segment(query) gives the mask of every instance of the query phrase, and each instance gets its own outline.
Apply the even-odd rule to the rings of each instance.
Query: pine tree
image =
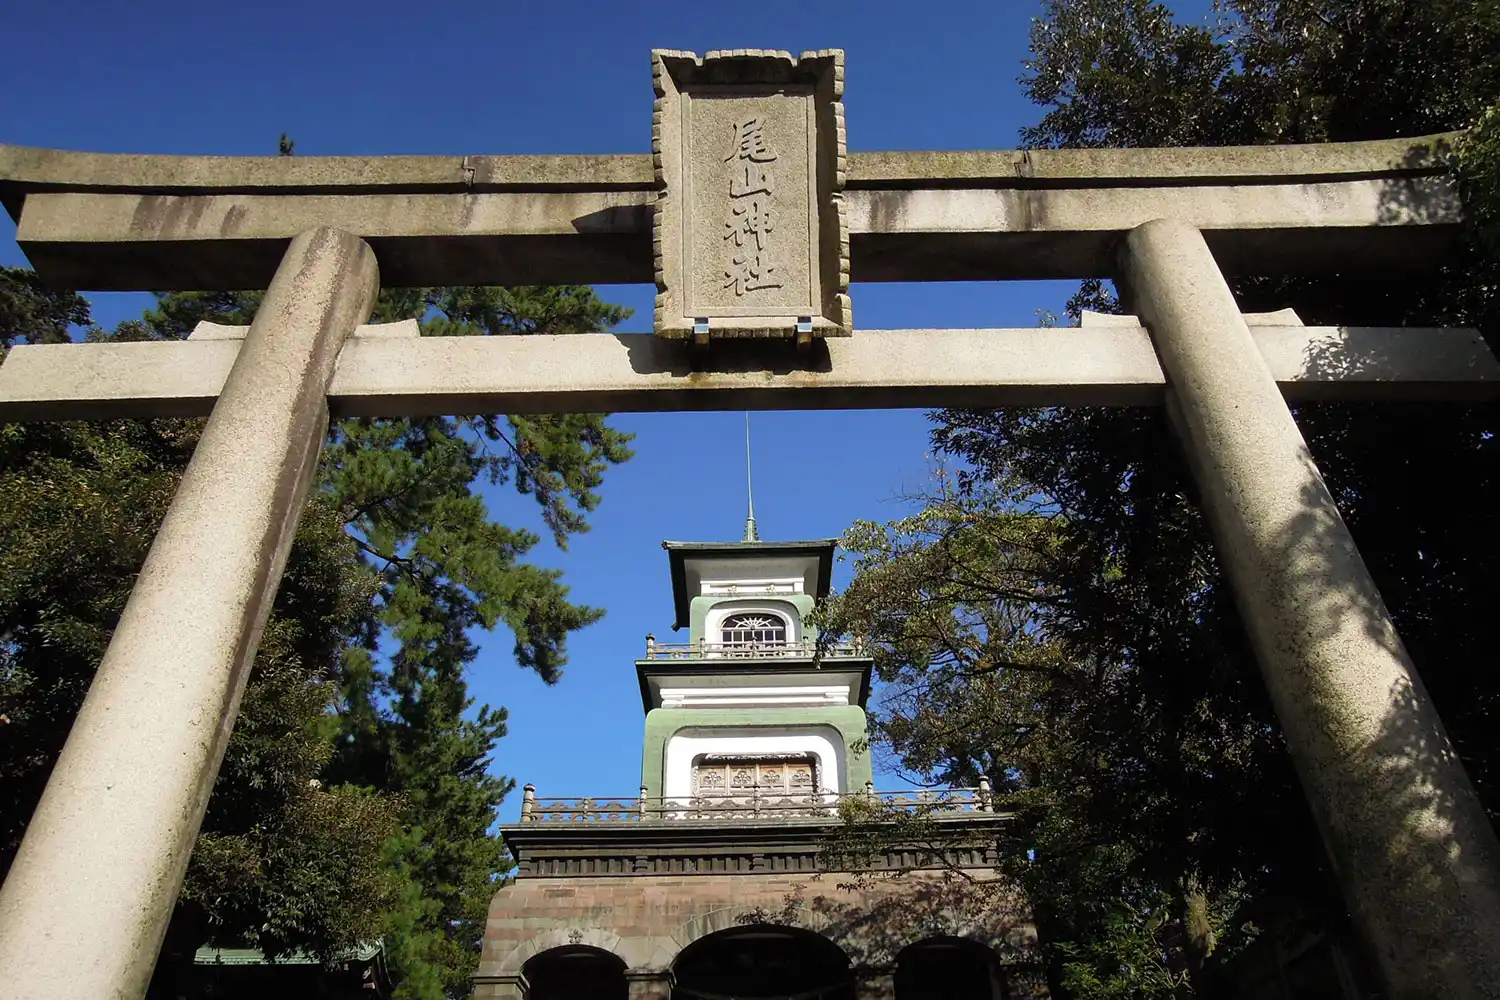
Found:
[[[598,414],[337,421],[279,597],[257,664],[167,946],[183,956],[209,938],[328,953],[379,934],[404,997],[467,996],[490,896],[511,863],[490,829],[512,781],[489,774],[490,752],[505,728],[505,710],[471,704],[464,673],[477,654],[469,631],[504,629],[513,635],[516,662],[551,683],[561,675],[568,634],[597,620],[602,612],[571,602],[559,573],[526,561],[540,535],[493,521],[479,490],[506,484],[537,501],[542,521],[559,547],[585,528],[606,468],[630,457],[627,440]],[[4,729],[8,743],[24,735],[31,745],[4,751],[0,779],[12,853],[191,449],[200,425],[197,421],[124,421],[103,425],[7,426],[0,472],[15,520],[0,523],[0,636],[0,691],[14,724]],[[583,287],[391,290],[381,295],[375,320],[419,317],[428,336],[586,333],[614,325],[627,315]],[[60,341],[89,318],[83,299],[49,292],[27,271],[6,271],[0,291],[8,340]],[[182,338],[201,320],[247,325],[259,300],[250,293],[162,294],[155,309],[108,335],[123,340]],[[58,628],[81,636],[59,671]],[[318,864],[319,854],[358,859],[342,875]],[[49,494],[72,479],[72,493]]]
[[[361,559],[379,578],[373,625],[360,645],[346,650],[340,672],[338,754],[328,770],[332,781],[374,788],[401,797],[403,831],[386,846],[389,863],[407,883],[385,943],[401,997],[467,996],[490,898],[510,863],[501,842],[490,834],[497,808],[514,782],[488,775],[489,753],[505,730],[505,711],[471,704],[464,673],[478,651],[467,636],[472,628],[512,632],[516,662],[552,683],[561,675],[568,634],[597,620],[603,612],[571,603],[560,573],[525,562],[539,535],[492,521],[478,489],[507,484],[535,500],[557,546],[565,548],[570,535],[584,530],[606,467],[629,458],[628,436],[609,428],[602,415],[564,415],[341,420],[333,427],[323,460],[322,495],[344,512],[346,530]],[[604,303],[586,286],[387,290],[379,299],[373,321],[421,317],[425,336],[581,334],[614,326],[627,311]],[[190,294],[165,295],[146,323],[154,336],[184,336],[199,320],[248,324],[258,300],[254,294]],[[377,653],[381,636],[395,646],[387,659]]]
[[[329,956],[381,933],[401,885],[382,859],[382,845],[400,830],[394,796],[320,781],[334,751],[329,713],[343,649],[365,631],[378,579],[359,562],[336,507],[321,495],[311,502],[294,541],[286,573],[259,650],[163,952],[159,980],[164,989],[200,944],[215,937],[253,944],[272,954],[291,948]],[[202,422],[182,419],[0,426],[0,640],[0,873],[8,867],[198,436]],[[5,344],[67,341],[70,327],[89,324],[88,304],[74,294],[50,292],[29,271],[0,270],[0,324]],[[149,335],[149,327],[133,322],[117,332],[126,339]]]

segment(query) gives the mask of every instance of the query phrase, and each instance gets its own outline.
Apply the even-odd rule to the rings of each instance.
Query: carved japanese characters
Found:
[[[655,331],[665,337],[795,337],[800,341],[849,334],[848,239],[843,217],[845,142],[841,99],[843,70],[841,51],[805,53],[799,59],[782,52],[736,50],[706,55],[660,51],[652,53],[657,101],[653,121],[653,147],[659,191],[653,226],[656,284]]]

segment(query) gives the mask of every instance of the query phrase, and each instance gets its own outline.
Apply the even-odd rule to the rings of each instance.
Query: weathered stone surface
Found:
[[[551,948],[582,944],[616,953],[634,973],[666,970],[685,946],[714,932],[759,922],[797,927],[819,933],[841,947],[859,970],[890,965],[903,947],[934,935],[960,936],[992,947],[1004,964],[1025,967],[1035,962],[1035,934],[1025,902],[1014,888],[999,882],[993,869],[974,869],[957,879],[932,870],[858,884],[848,873],[789,875],[770,874],[522,879],[498,891],[491,905],[476,980],[478,986],[515,977],[529,958]]]
[[[1113,188],[1121,183],[1178,178],[1216,179],[1223,182],[1269,180],[1299,175],[1347,178],[1446,173],[1445,156],[1451,152],[1456,133],[1445,133],[1420,138],[1333,143],[1247,146],[1084,149],[889,151],[850,153],[850,188],[919,186],[936,177],[955,187],[964,182],[988,182],[1039,186],[1058,181]]]
[[[646,282],[653,280],[652,223],[657,196],[651,157],[202,157],[126,156],[0,146],[0,197],[18,220],[18,239],[38,272],[61,287],[85,289],[240,288],[264,286],[291,236],[314,225],[332,224],[367,239],[379,255],[383,281],[389,286],[484,283]],[[1424,268],[1449,245],[1459,221],[1458,201],[1437,157],[1452,137],[1419,139],[1290,147],[874,153],[850,154],[845,202],[850,275],[859,281],[982,280],[1108,276],[1118,235],[1164,213],[1199,225],[1226,272],[1268,274]]]
[[[29,192],[53,190],[124,191],[187,194],[233,191],[257,194],[460,193],[500,191],[651,190],[654,185],[650,157],[642,154],[610,155],[280,156],[197,156],[141,154],[107,154],[0,144],[0,201],[17,220],[21,204]]]
[[[653,266],[657,290],[655,328],[657,335],[674,338],[797,337],[846,336],[852,327],[849,304],[849,247],[841,200],[846,178],[842,51],[790,53],[755,50],[714,51],[701,58],[692,53],[657,50],[651,55],[656,99],[652,123],[653,160],[659,189],[653,219]]]
[[[1128,303],[1150,330],[1168,380],[1167,408],[1188,456],[1214,537],[1289,748],[1345,896],[1391,999],[1500,997],[1500,845],[1359,553],[1274,382],[1273,376],[1200,232],[1181,221],[1157,220],[1131,233],[1121,252],[1119,278]]]
[[[654,190],[654,169],[650,155],[242,156],[114,154],[0,144],[0,198],[15,219],[27,193],[45,191],[144,192],[194,194],[234,191],[251,194],[458,193],[503,190]],[[1299,176],[1334,179],[1445,173],[1442,159],[1459,133],[1446,133],[1418,138],[1277,146],[947,151],[872,151],[848,153],[849,189],[986,184],[1035,187],[1058,181],[1082,181],[1102,188],[1153,180],[1273,180]]]
[[[1229,273],[1312,274],[1342,269],[1393,270],[1429,268],[1451,239],[1461,211],[1452,178],[1421,173],[1397,176],[1352,176],[1335,180],[1296,177],[1192,183],[1187,179],[1041,186],[1026,182],[994,183],[949,189],[931,183],[850,190],[846,196],[854,279],[860,281],[986,280],[1108,276],[1118,235],[1166,213],[1200,227],[1221,265]]]
[[[297,237],[292,243],[245,340],[172,345],[238,355],[156,538],[0,894],[0,993],[16,1000],[48,1000],[70,996],[133,999],[146,989],[279,581],[327,429],[326,390],[342,343],[371,310],[377,289],[377,264],[368,246],[348,234],[322,228]]]
[[[352,338],[376,337],[415,339],[421,336],[419,324],[413,319],[385,323],[362,324],[353,331]],[[210,341],[244,341],[251,327],[222,324],[200,320],[189,334],[187,340],[195,342]]]
[[[729,343],[715,347],[712,367],[701,367],[684,344],[644,335],[611,335],[409,339],[356,336],[344,347],[330,390],[330,408],[338,415],[377,416],[492,413],[1037,405],[1152,405],[1161,403],[1165,379],[1145,331],[1128,317],[1125,324],[1074,330],[872,330],[830,341],[807,357]],[[185,344],[19,345],[0,366],[0,420],[206,415],[236,358],[238,342],[193,340]],[[1252,335],[1287,400],[1493,399],[1500,395],[1500,365],[1474,330],[1256,326]]]

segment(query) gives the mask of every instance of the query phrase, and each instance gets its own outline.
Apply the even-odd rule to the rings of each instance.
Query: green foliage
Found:
[[[1476,119],[1458,145],[1458,154],[1455,158],[1473,251],[1468,276],[1468,299],[1473,320],[1487,338],[1492,350],[1500,354],[1500,102],[1492,104]]]
[[[560,573],[525,561],[540,536],[493,521],[479,489],[506,484],[535,500],[558,546],[585,527],[606,467],[629,459],[628,436],[610,428],[601,414],[341,420],[331,429],[319,493],[342,512],[342,529],[378,582],[362,640],[344,650],[338,678],[339,732],[329,778],[400,795],[402,831],[384,845],[388,864],[406,883],[385,938],[400,997],[467,996],[490,898],[511,861],[490,831],[498,806],[515,783],[487,774],[490,751],[505,732],[506,711],[472,704],[463,673],[478,653],[470,634],[503,626],[513,635],[515,661],[552,683],[561,675],[568,634],[597,620],[603,612],[571,602]],[[578,287],[399,289],[381,293],[374,322],[419,316],[426,336],[580,334],[616,325],[628,312]],[[165,295],[146,323],[156,336],[182,336],[201,320],[248,323],[258,302],[256,296],[233,293]]]
[[[1417,136],[1469,126],[1500,89],[1500,61],[1494,60],[1494,43],[1500,32],[1500,4],[1481,0],[1222,0],[1213,26],[1184,24],[1159,0],[1045,0],[1042,15],[1033,22],[1032,54],[1021,82],[1028,97],[1047,110],[1038,124],[1021,132],[1028,145],[1105,147],[1206,145],[1332,141]]]
[[[395,801],[348,788],[324,788],[315,781],[333,753],[328,715],[339,656],[349,638],[358,633],[374,592],[374,576],[358,565],[335,508],[318,497],[304,518],[252,674],[191,865],[176,923],[198,941],[219,935],[252,942],[273,953],[288,945],[328,955],[377,934],[397,887],[380,863],[379,846],[395,832]],[[7,868],[147,551],[197,439],[200,422],[159,420],[0,426],[0,616],[0,869]],[[0,276],[0,286],[16,300],[38,306],[7,315],[6,330],[27,340],[61,339],[67,333],[46,316],[87,321],[87,310],[62,313],[47,307],[58,300],[21,273]]]
[[[827,611],[832,629],[868,635],[890,689],[875,734],[900,764],[932,780],[969,784],[983,771],[1017,811],[1030,862],[1015,865],[1051,950],[1050,982],[1058,996],[1143,996],[1200,993],[1215,961],[1262,928],[1338,925],[1344,916],[1195,501],[1195,490],[1161,412],[1073,408],[935,413],[937,452],[956,468],[921,516],[885,526],[856,525],[846,540],[857,561],[855,582]],[[1022,87],[1046,112],[1022,137],[1029,145],[1100,147],[1330,141],[1416,136],[1473,126],[1445,155],[1456,155],[1471,240],[1425,275],[1236,280],[1234,289],[1245,311],[1295,307],[1306,323],[1476,326],[1496,336],[1500,211],[1500,145],[1494,109],[1500,92],[1500,4],[1447,0],[1225,0],[1213,25],[1182,24],[1164,4],[1142,0],[1046,0]],[[1492,495],[1500,478],[1500,439],[1493,405],[1302,405],[1295,414],[1487,808],[1500,816],[1500,740],[1493,724],[1500,697],[1481,623],[1500,598],[1500,510],[1466,503],[1455,517],[1452,499]],[[1095,280],[1083,286],[1067,311],[1119,309],[1108,286]]]
[[[1108,985],[1124,969],[1165,970],[1166,980],[1132,980],[1120,990],[1183,989],[1189,971],[1202,957],[1183,948],[1191,929],[1209,946],[1191,911],[1208,886],[1221,899],[1238,900],[1247,890],[1241,870],[1257,868],[1262,840],[1307,839],[1302,815],[1267,812],[1258,796],[1292,782],[1261,698],[1244,683],[1243,646],[1223,622],[1206,629],[1201,606],[1175,600],[1177,585],[1151,562],[1170,534],[1125,538],[1112,552],[1101,549],[1090,525],[1053,503],[1038,504],[1022,480],[986,469],[963,477],[914,516],[885,526],[857,523],[843,541],[857,563],[849,588],[819,609],[820,622],[832,633],[859,635],[870,645],[885,689],[874,734],[903,767],[931,782],[972,786],[985,774],[996,791],[996,807],[1013,810],[1018,820],[1003,869],[1025,887],[1051,945],[1054,984],[1071,976]],[[1202,556],[1196,575],[1201,587],[1212,564],[1196,521],[1185,527]],[[1179,658],[1196,652],[1214,667],[1185,679]],[[1083,965],[1104,958],[1103,942],[1116,949],[1113,972]],[[1196,651],[1169,637],[1175,625],[1201,643]],[[1305,871],[1267,870],[1258,878],[1304,877]]]
[[[1464,184],[1465,204],[1469,211],[1469,220],[1478,235],[1486,256],[1500,259],[1500,104],[1494,104],[1485,110],[1463,138],[1458,159]]]
[[[517,662],[552,683],[566,662],[566,637],[603,613],[571,602],[559,573],[527,561],[540,536],[494,521],[479,490],[505,484],[534,500],[557,545],[586,528],[606,467],[630,458],[628,439],[597,415],[568,415],[339,421],[330,431],[319,486],[308,503],[195,853],[170,936],[186,953],[205,939],[326,954],[380,936],[403,998],[467,997],[489,900],[510,862],[490,827],[512,780],[488,774],[491,750],[505,730],[505,710],[472,704],[464,676],[476,653],[474,629],[510,631]],[[0,627],[1,849],[8,863],[195,442],[201,424],[192,420],[0,427]],[[425,336],[583,333],[614,325],[628,314],[583,288],[400,289],[381,294],[374,320],[421,317]],[[82,298],[48,291],[27,271],[5,271],[0,277],[4,342],[60,342],[89,316]],[[242,293],[162,294],[155,309],[109,333],[90,328],[88,339],[180,339],[201,320],[248,325],[260,296]]]
[[[328,716],[336,695],[340,661],[346,645],[366,633],[378,580],[361,562],[343,527],[341,511],[325,497],[316,497],[304,512],[277,598],[279,612],[267,625],[257,654],[254,698],[245,698],[190,865],[190,876],[183,895],[183,920],[203,911],[211,938],[247,941],[272,954],[289,948],[328,956],[379,937],[402,886],[382,860],[382,844],[398,833],[402,798],[346,784],[323,785],[334,753],[334,721]]]
[[[24,269],[0,267],[0,349],[7,348],[14,343],[64,343],[68,341],[70,328],[74,326],[87,326],[90,322],[89,303],[76,293],[55,291],[44,285],[33,272]]]

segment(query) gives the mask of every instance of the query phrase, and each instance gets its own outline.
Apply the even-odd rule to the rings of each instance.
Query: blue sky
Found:
[[[834,47],[846,50],[848,139],[851,150],[1010,148],[1039,112],[1019,92],[1033,0],[832,3],[742,0],[738,2],[364,3],[49,2],[16,4],[6,12],[6,57],[0,61],[0,142],[114,152],[268,154],[287,132],[303,154],[623,153],[650,150],[650,49],[774,48],[793,51]],[[496,748],[495,770],[538,785],[540,795],[630,795],[639,782],[642,714],[632,668],[647,632],[670,636],[670,587],[661,540],[733,540],[744,525],[743,417],[737,413],[619,415],[615,426],[636,433],[636,459],[608,475],[592,529],[562,553],[545,547],[538,559],[564,570],[575,599],[608,609],[605,621],[574,637],[564,678],[550,689],[514,665],[509,635],[487,636],[470,681],[475,697],[511,709],[510,735]],[[927,422],[921,410],[765,413],[752,417],[757,513],[764,538],[837,537],[853,519],[893,519],[928,479]],[[1033,326],[1037,309],[1059,309],[1071,283],[855,285],[851,294],[861,328]],[[600,293],[637,311],[623,330],[649,330],[651,286],[606,286]],[[139,312],[149,296],[93,295],[97,319],[108,325]],[[498,516],[540,525],[527,501],[501,493],[490,498]],[[0,264],[24,264],[9,218],[0,217]],[[520,807],[516,793],[501,814],[510,820]]]

